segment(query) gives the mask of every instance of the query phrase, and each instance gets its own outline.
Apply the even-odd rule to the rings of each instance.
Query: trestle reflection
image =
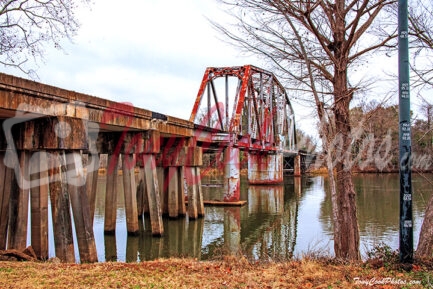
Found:
[[[135,236],[128,236],[126,226],[122,185],[118,186],[116,234],[110,236],[104,233],[105,177],[100,175],[98,182],[94,229],[99,261],[125,261],[130,262],[172,257],[189,257],[201,260],[217,259],[228,254],[247,257],[251,261],[286,260],[310,251],[319,250],[332,252],[332,229],[330,195],[327,189],[327,179],[322,176],[297,178],[287,177],[283,186],[251,186],[242,178],[241,193],[241,200],[246,200],[247,204],[241,207],[205,206],[205,218],[190,220],[186,217],[177,219],[164,218],[165,233],[163,237],[153,237],[148,216],[139,217],[140,233]],[[371,247],[383,242],[395,249],[398,247],[398,175],[358,175],[353,178],[357,192],[358,216],[361,238],[361,251],[365,253]],[[425,181],[425,177],[415,175],[413,179],[414,185],[414,240],[416,245],[426,205],[431,194],[431,186]],[[203,197],[208,200],[217,199],[224,195],[219,178],[203,178]]]

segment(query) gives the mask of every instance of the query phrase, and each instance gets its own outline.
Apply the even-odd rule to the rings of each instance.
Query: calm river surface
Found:
[[[101,177],[98,183],[97,206],[95,214],[94,229],[99,261],[132,261],[149,260],[161,257],[173,257],[187,256],[203,260],[221,257],[224,254],[241,252],[251,260],[280,260],[317,250],[333,253],[330,196],[326,177],[321,176],[307,177],[300,178],[286,177],[285,184],[280,186],[249,186],[244,179],[242,183],[241,199],[248,201],[244,207],[205,207],[205,217],[199,220],[189,221],[187,217],[176,220],[164,220],[165,235],[161,238],[151,237],[149,217],[142,218],[140,236],[127,236],[122,185],[118,189],[117,227],[115,236],[105,236],[103,231],[105,190],[105,177]],[[361,250],[363,254],[373,246],[384,242],[394,249],[398,249],[399,209],[399,178],[397,174],[364,174],[353,177],[357,194],[358,216],[361,238]],[[416,247],[426,205],[433,190],[433,175],[420,175],[413,173],[413,197],[414,243]],[[205,199],[219,199],[222,195],[222,188],[217,185],[222,180],[214,178],[203,179],[203,184],[212,184],[203,187]],[[50,254],[54,254],[53,243],[51,239]]]

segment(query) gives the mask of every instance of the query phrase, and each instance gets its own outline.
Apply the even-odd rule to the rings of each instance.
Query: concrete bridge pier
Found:
[[[228,146],[224,151],[224,156],[223,154],[224,162],[223,160],[224,168],[224,202],[236,202],[240,200],[240,149],[230,146]]]
[[[268,185],[279,184],[283,183],[283,153],[279,153],[259,152],[253,151],[248,154],[248,180],[250,184]]]

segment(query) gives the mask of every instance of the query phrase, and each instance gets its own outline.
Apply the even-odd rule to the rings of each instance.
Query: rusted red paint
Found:
[[[202,97],[206,88],[209,77],[209,75],[212,70],[212,68],[207,68],[205,72],[195,101],[190,118],[189,122],[194,122],[196,116],[201,102]]]
[[[240,82],[240,86],[235,96],[233,110],[229,120],[228,133],[235,134],[234,138],[228,142],[221,143],[221,147],[230,146],[238,147],[248,150],[253,150],[273,152],[284,151],[295,151],[295,145],[296,141],[294,132],[295,128],[294,126],[293,109],[283,86],[271,72],[250,65],[229,67],[211,67],[206,69],[193,109],[190,119],[200,125],[206,126],[209,119],[218,111],[218,118],[214,120],[214,126],[218,129],[217,134],[223,130],[223,123],[220,111],[223,107],[216,107],[220,105],[218,98],[215,94],[214,79],[225,76],[231,76],[237,78]],[[208,96],[216,104],[210,108],[208,103],[201,100],[205,97],[205,92],[210,82],[212,89],[211,91],[209,87]],[[213,144],[212,137],[202,141],[205,146]],[[290,147],[285,147],[283,142],[284,136],[287,144],[290,137]],[[247,125],[242,119],[243,114],[249,120]],[[205,113],[204,119],[198,118],[199,110],[201,114]],[[289,127],[292,120],[293,128]],[[213,93],[213,97],[209,96]],[[207,120],[205,124],[203,120]],[[250,132],[253,128],[254,132]]]

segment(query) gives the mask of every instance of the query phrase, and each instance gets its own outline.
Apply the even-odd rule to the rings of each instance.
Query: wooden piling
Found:
[[[188,201],[188,217],[193,220],[198,218],[197,196],[197,187],[195,183],[196,181],[196,172],[195,167],[185,167],[185,173],[186,179],[185,177],[187,191]]]
[[[71,203],[79,252],[81,263],[89,263],[98,261],[96,247],[93,230],[93,223],[91,220],[90,206],[86,191],[84,171],[82,164],[82,159],[81,154],[77,151],[71,151],[66,154],[67,167],[68,187]]]
[[[168,209],[169,217],[172,218],[177,218],[179,213],[179,200],[178,191],[179,187],[178,180],[178,172],[177,167],[169,167],[167,176],[168,180]]]
[[[50,152],[50,164],[49,168],[50,188],[50,195],[53,225],[55,249],[56,256],[63,262],[71,263],[75,263],[75,258],[70,211],[69,195],[68,192],[66,169],[66,157],[64,151],[55,150],[55,151]]]
[[[296,177],[300,177],[301,175],[301,155],[299,154],[297,154],[294,159],[294,174],[292,174]]]
[[[11,203],[9,217],[9,231],[8,248],[13,249],[22,250],[26,248],[27,242],[28,209],[29,207],[29,188],[30,184],[29,169],[30,152],[24,150],[19,153],[20,157],[19,162],[19,172],[16,177],[17,183],[12,186],[11,197]]]
[[[137,186],[137,209],[138,217],[140,218],[144,216],[149,214],[149,206],[145,182],[145,177],[144,166],[139,168],[139,182]]]
[[[200,167],[195,167],[196,182],[197,198],[197,211],[198,217],[204,217],[205,215],[204,204],[202,188],[201,183]]]
[[[179,168],[178,166],[178,182],[177,180],[178,188],[178,215],[181,216],[186,216],[185,194],[185,184],[184,177],[185,179],[184,170],[184,166],[180,166]]]
[[[116,226],[117,199],[117,187],[118,169],[118,165],[119,155],[116,155],[109,152],[108,157],[107,164],[106,187],[105,209],[104,228],[104,234],[114,234]]]
[[[160,203],[160,197],[156,167],[155,156],[152,154],[148,154],[144,155],[145,175],[146,188],[149,204],[149,209],[151,224],[152,231],[152,235],[157,236],[163,236],[164,230],[161,212]]]
[[[143,179],[139,177],[136,191],[137,191],[136,197],[137,203],[137,213],[138,219],[141,219],[143,217],[144,213],[144,200],[143,200],[145,192]],[[140,174],[141,176],[141,173]]]
[[[160,199],[160,207],[162,215],[167,216],[168,214],[168,183],[166,183],[166,179],[165,177],[166,173],[166,169],[163,167],[157,167],[156,170],[159,189]]]
[[[30,160],[30,178],[32,185],[30,190],[31,194],[31,244],[38,259],[43,260],[48,259],[48,204],[49,190],[48,167],[47,153],[44,150],[33,154]]]
[[[95,211],[96,201],[96,197],[98,177],[99,159],[96,155],[88,154],[88,170],[86,180],[86,189],[87,197],[89,201],[90,211],[90,216],[91,224],[93,225]]]
[[[134,170],[135,166],[135,162],[132,154],[124,154],[122,159],[123,179],[124,192],[125,204],[125,209],[127,228],[128,234],[135,235],[139,233],[138,221],[137,202],[137,189],[135,179],[135,175]]]
[[[4,161],[5,152],[0,152],[0,250],[5,250],[7,242],[7,236],[9,217],[9,210],[11,191],[12,187],[15,182],[14,177],[15,179],[14,170],[5,166]]]

